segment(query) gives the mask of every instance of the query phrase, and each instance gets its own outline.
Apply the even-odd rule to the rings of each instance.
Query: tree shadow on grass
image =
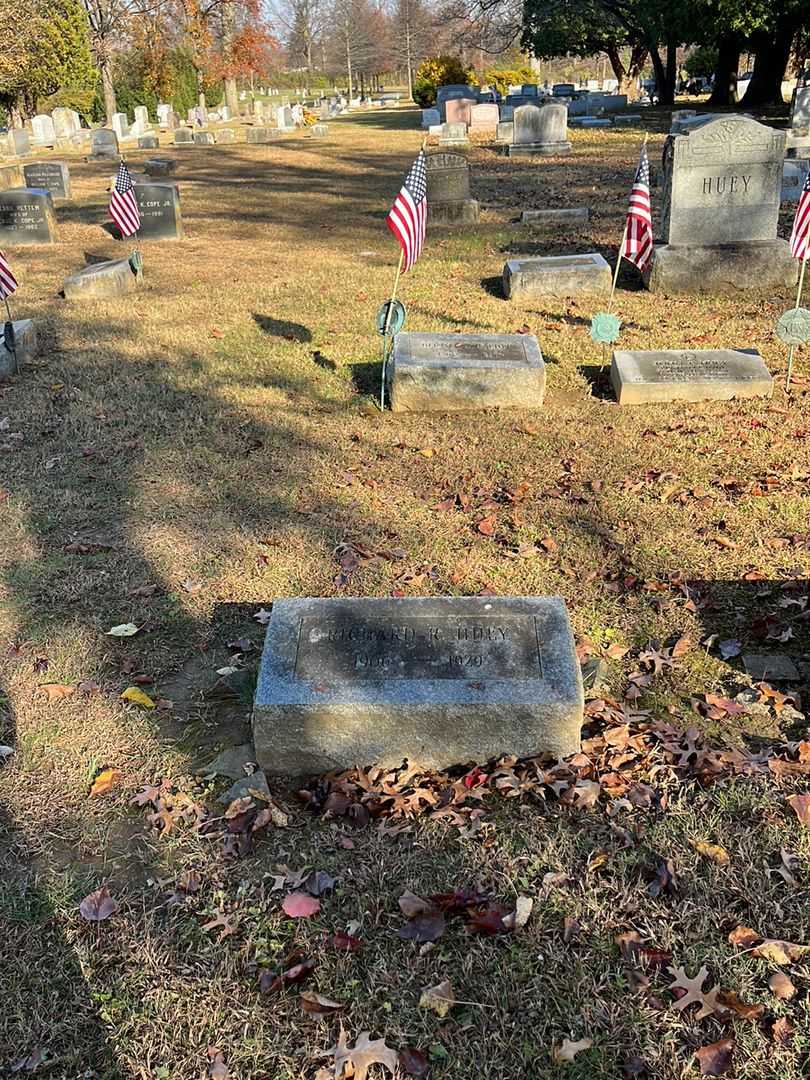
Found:
[[[287,340],[302,342],[312,342],[312,332],[305,326],[297,322],[276,319],[270,316],[254,313],[252,317],[257,326],[266,334],[283,338]]]

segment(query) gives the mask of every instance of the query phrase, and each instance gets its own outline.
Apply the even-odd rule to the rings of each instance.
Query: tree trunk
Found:
[[[407,71],[408,95],[409,100],[413,100],[413,81],[411,28],[410,19],[406,17],[405,28],[405,44]]]
[[[740,105],[745,108],[784,104],[781,88],[790,54],[795,28],[793,22],[783,21],[774,34],[763,32],[754,35],[755,57],[752,77]]]
[[[643,43],[637,43],[632,46],[630,59],[627,71],[627,92],[629,100],[636,100],[639,92],[638,81],[640,73],[646,61],[649,54],[648,48]]]
[[[734,35],[722,35],[718,40],[718,59],[715,74],[714,89],[709,100],[709,106],[734,106],[737,101],[737,77],[739,65],[740,49],[739,39]]]
[[[627,76],[627,72],[622,61],[620,51],[617,46],[610,46],[605,51],[611,65],[614,76],[618,82],[617,93],[623,93],[624,82]]]
[[[353,78],[352,73],[351,50],[350,34],[348,24],[346,27],[346,35],[345,39],[346,43],[346,56],[347,64],[348,86],[348,98],[350,102],[353,95]]]
[[[195,67],[196,84],[197,92],[197,99],[198,105],[204,109],[206,108],[206,101],[204,87],[204,81],[202,69],[198,67]]]
[[[111,125],[113,115],[118,111],[117,106],[113,82],[112,69],[109,58],[105,55],[99,55],[98,60],[98,64],[101,74],[106,120],[107,126]]]
[[[659,103],[661,105],[666,83],[666,72],[659,53],[657,47],[654,46],[650,48],[650,57],[654,71],[656,83],[656,90],[658,95]]]
[[[677,43],[671,40],[666,43],[666,70],[664,74],[664,83],[663,88],[659,90],[659,105],[670,107],[674,106],[677,77]]]

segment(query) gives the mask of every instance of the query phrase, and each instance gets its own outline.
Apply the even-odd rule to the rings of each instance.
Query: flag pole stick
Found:
[[[393,287],[390,299],[389,299],[383,333],[383,353],[381,377],[381,386],[380,403],[381,411],[384,411],[385,391],[385,381],[388,347],[388,335],[393,309],[394,300],[395,301],[403,263],[404,256],[404,252],[401,248]]]
[[[618,276],[623,256],[623,252],[627,236],[629,226],[626,219],[625,225],[620,244],[615,268],[612,281],[612,285],[608,305],[608,313],[611,313],[616,289]]]
[[[796,300],[794,310],[800,307],[807,261],[810,250],[810,239],[808,239],[808,245],[805,250],[804,256],[801,261],[801,268],[799,278]],[[789,392],[790,383],[792,375],[793,360],[795,345],[791,344],[789,349],[788,364],[785,386],[785,393]]]
[[[14,361],[14,366],[15,374],[19,374],[19,369],[16,346],[16,341],[13,324],[13,319],[9,303],[8,296],[4,297],[8,321],[11,325],[11,350]]]

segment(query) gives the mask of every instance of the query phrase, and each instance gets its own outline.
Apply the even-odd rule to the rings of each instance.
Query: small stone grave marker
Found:
[[[178,189],[175,183],[136,183],[135,190],[141,221],[139,236],[145,240],[182,239],[183,231]]]
[[[398,333],[394,339],[391,359],[386,369],[388,396],[393,412],[464,411],[494,407],[540,408],[545,390],[545,367],[537,338],[529,334]]]
[[[176,166],[176,162],[168,158],[149,158],[144,164],[144,170],[147,175],[151,177],[162,177],[174,173]]]
[[[465,147],[469,145],[469,141],[467,135],[467,126],[463,123],[444,123],[441,128],[441,132],[439,138],[439,145],[445,147]]]
[[[509,156],[555,155],[570,152],[571,144],[567,137],[567,122],[568,110],[564,104],[557,102],[549,102],[540,106],[533,104],[521,105],[515,109],[513,118],[514,128],[513,140],[509,147]]]
[[[584,696],[581,673],[565,604],[559,597],[433,597],[396,599],[281,599],[274,602],[264,645],[253,712],[254,742],[258,764],[267,774],[312,774],[359,765],[399,766],[406,759],[412,767],[429,770],[511,754],[520,757],[546,752],[560,758],[579,751]]]
[[[193,145],[194,141],[194,133],[193,129],[187,126],[183,126],[175,129],[173,133],[173,141],[175,145]]]
[[[140,276],[133,268],[129,258],[124,258],[88,265],[66,279],[63,286],[65,298],[72,301],[88,301],[114,298],[135,291],[139,284]]]
[[[120,155],[118,139],[115,131],[107,128],[94,129],[91,134],[91,156],[94,158],[118,158]]]
[[[36,356],[38,344],[36,326],[32,319],[13,321],[14,349],[10,350],[6,347],[4,331],[4,321],[0,319],[0,379],[6,379],[18,373],[21,367]]]
[[[138,149],[155,149],[159,147],[159,140],[157,134],[147,134],[138,136]]]
[[[44,189],[50,192],[54,199],[70,199],[70,178],[69,167],[65,162],[47,161],[26,164],[23,168],[26,187]]]
[[[38,146],[53,146],[56,140],[56,133],[54,123],[52,117],[47,114],[38,114],[33,117],[31,122],[34,144]]]
[[[609,292],[612,280],[610,267],[599,253],[584,253],[586,254],[511,259],[506,262],[503,273],[503,283],[504,295],[509,299],[520,301],[540,297],[562,297],[580,293]]]
[[[25,188],[11,189],[0,193],[0,250],[6,246],[50,244],[55,243],[55,220],[53,200],[49,191],[37,188]]]
[[[426,161],[428,200],[428,223],[443,225],[476,223],[479,217],[479,203],[470,197],[470,167],[464,155],[447,153],[428,154]]]
[[[198,145],[214,145],[216,141],[214,133],[209,131],[194,131],[193,138],[194,143]]]
[[[589,221],[589,208],[584,207],[580,208],[538,209],[524,210],[521,215],[522,224],[543,225],[586,225]]]
[[[757,350],[702,350],[614,351],[611,366],[611,379],[619,405],[677,401],[729,400],[733,398],[771,397],[774,382]]]

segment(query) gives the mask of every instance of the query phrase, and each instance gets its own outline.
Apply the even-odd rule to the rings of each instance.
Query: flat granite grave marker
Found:
[[[733,398],[771,397],[773,381],[758,350],[700,350],[614,351],[611,366],[611,379],[619,405],[677,401],[729,400]]]
[[[23,169],[26,187],[44,189],[49,191],[54,199],[65,199],[70,198],[70,175],[68,166],[65,162],[47,161],[24,164]]]
[[[388,397],[392,412],[465,411],[496,407],[538,408],[542,406],[545,389],[545,364],[535,335],[508,334],[400,333],[394,337],[391,359],[386,369]]]
[[[253,710],[253,731],[257,762],[266,773],[298,775],[372,764],[395,768],[405,760],[415,768],[435,769],[508,755],[525,756],[546,752],[561,758],[579,751],[584,698],[581,674],[565,604],[559,597],[437,597],[396,599],[284,599],[275,601],[267,630]]]
[[[8,190],[0,193],[0,249],[6,246],[49,244],[55,243],[55,220],[53,200],[49,191],[43,189],[22,187]]]
[[[135,272],[128,257],[89,265],[64,280],[63,291],[66,299],[74,301],[86,301],[115,298],[135,291],[139,284],[140,274]]]
[[[175,145],[194,145],[194,133],[191,127],[183,126],[175,129],[173,133],[173,141]]]
[[[0,379],[6,379],[18,373],[21,367],[35,357],[38,347],[36,326],[32,319],[13,321],[14,346],[13,350],[7,348],[4,330],[5,323],[0,319]]]
[[[183,230],[178,189],[176,183],[136,183],[134,188],[140,214],[141,223],[138,235],[145,240],[179,239],[183,237]]]
[[[145,161],[144,166],[144,170],[147,175],[151,177],[160,177],[169,175],[175,172],[176,163],[173,159],[167,158],[150,158]]]
[[[579,208],[543,209],[524,210],[521,215],[521,224],[546,225],[583,225],[589,223],[589,207]]]
[[[216,141],[214,133],[209,131],[195,131],[193,134],[193,142],[197,145],[214,145]]]
[[[734,292],[741,290],[768,290],[794,284],[797,276],[797,262],[791,258],[788,242],[777,238],[785,139],[785,133],[743,116],[719,116],[689,127],[688,133],[669,135],[664,148],[663,214],[661,232],[663,243],[655,246],[651,265],[645,275],[650,290],[667,293]]]
[[[503,290],[506,297],[513,300],[531,299],[550,296],[559,297],[588,292],[608,292],[611,284],[611,269],[604,259],[598,252],[585,254],[511,259],[506,262],[503,272]]]
[[[479,217],[479,202],[470,197],[470,170],[468,161],[463,155],[448,153],[435,153],[427,156],[426,163],[428,202],[428,224],[446,225],[476,223]]]

